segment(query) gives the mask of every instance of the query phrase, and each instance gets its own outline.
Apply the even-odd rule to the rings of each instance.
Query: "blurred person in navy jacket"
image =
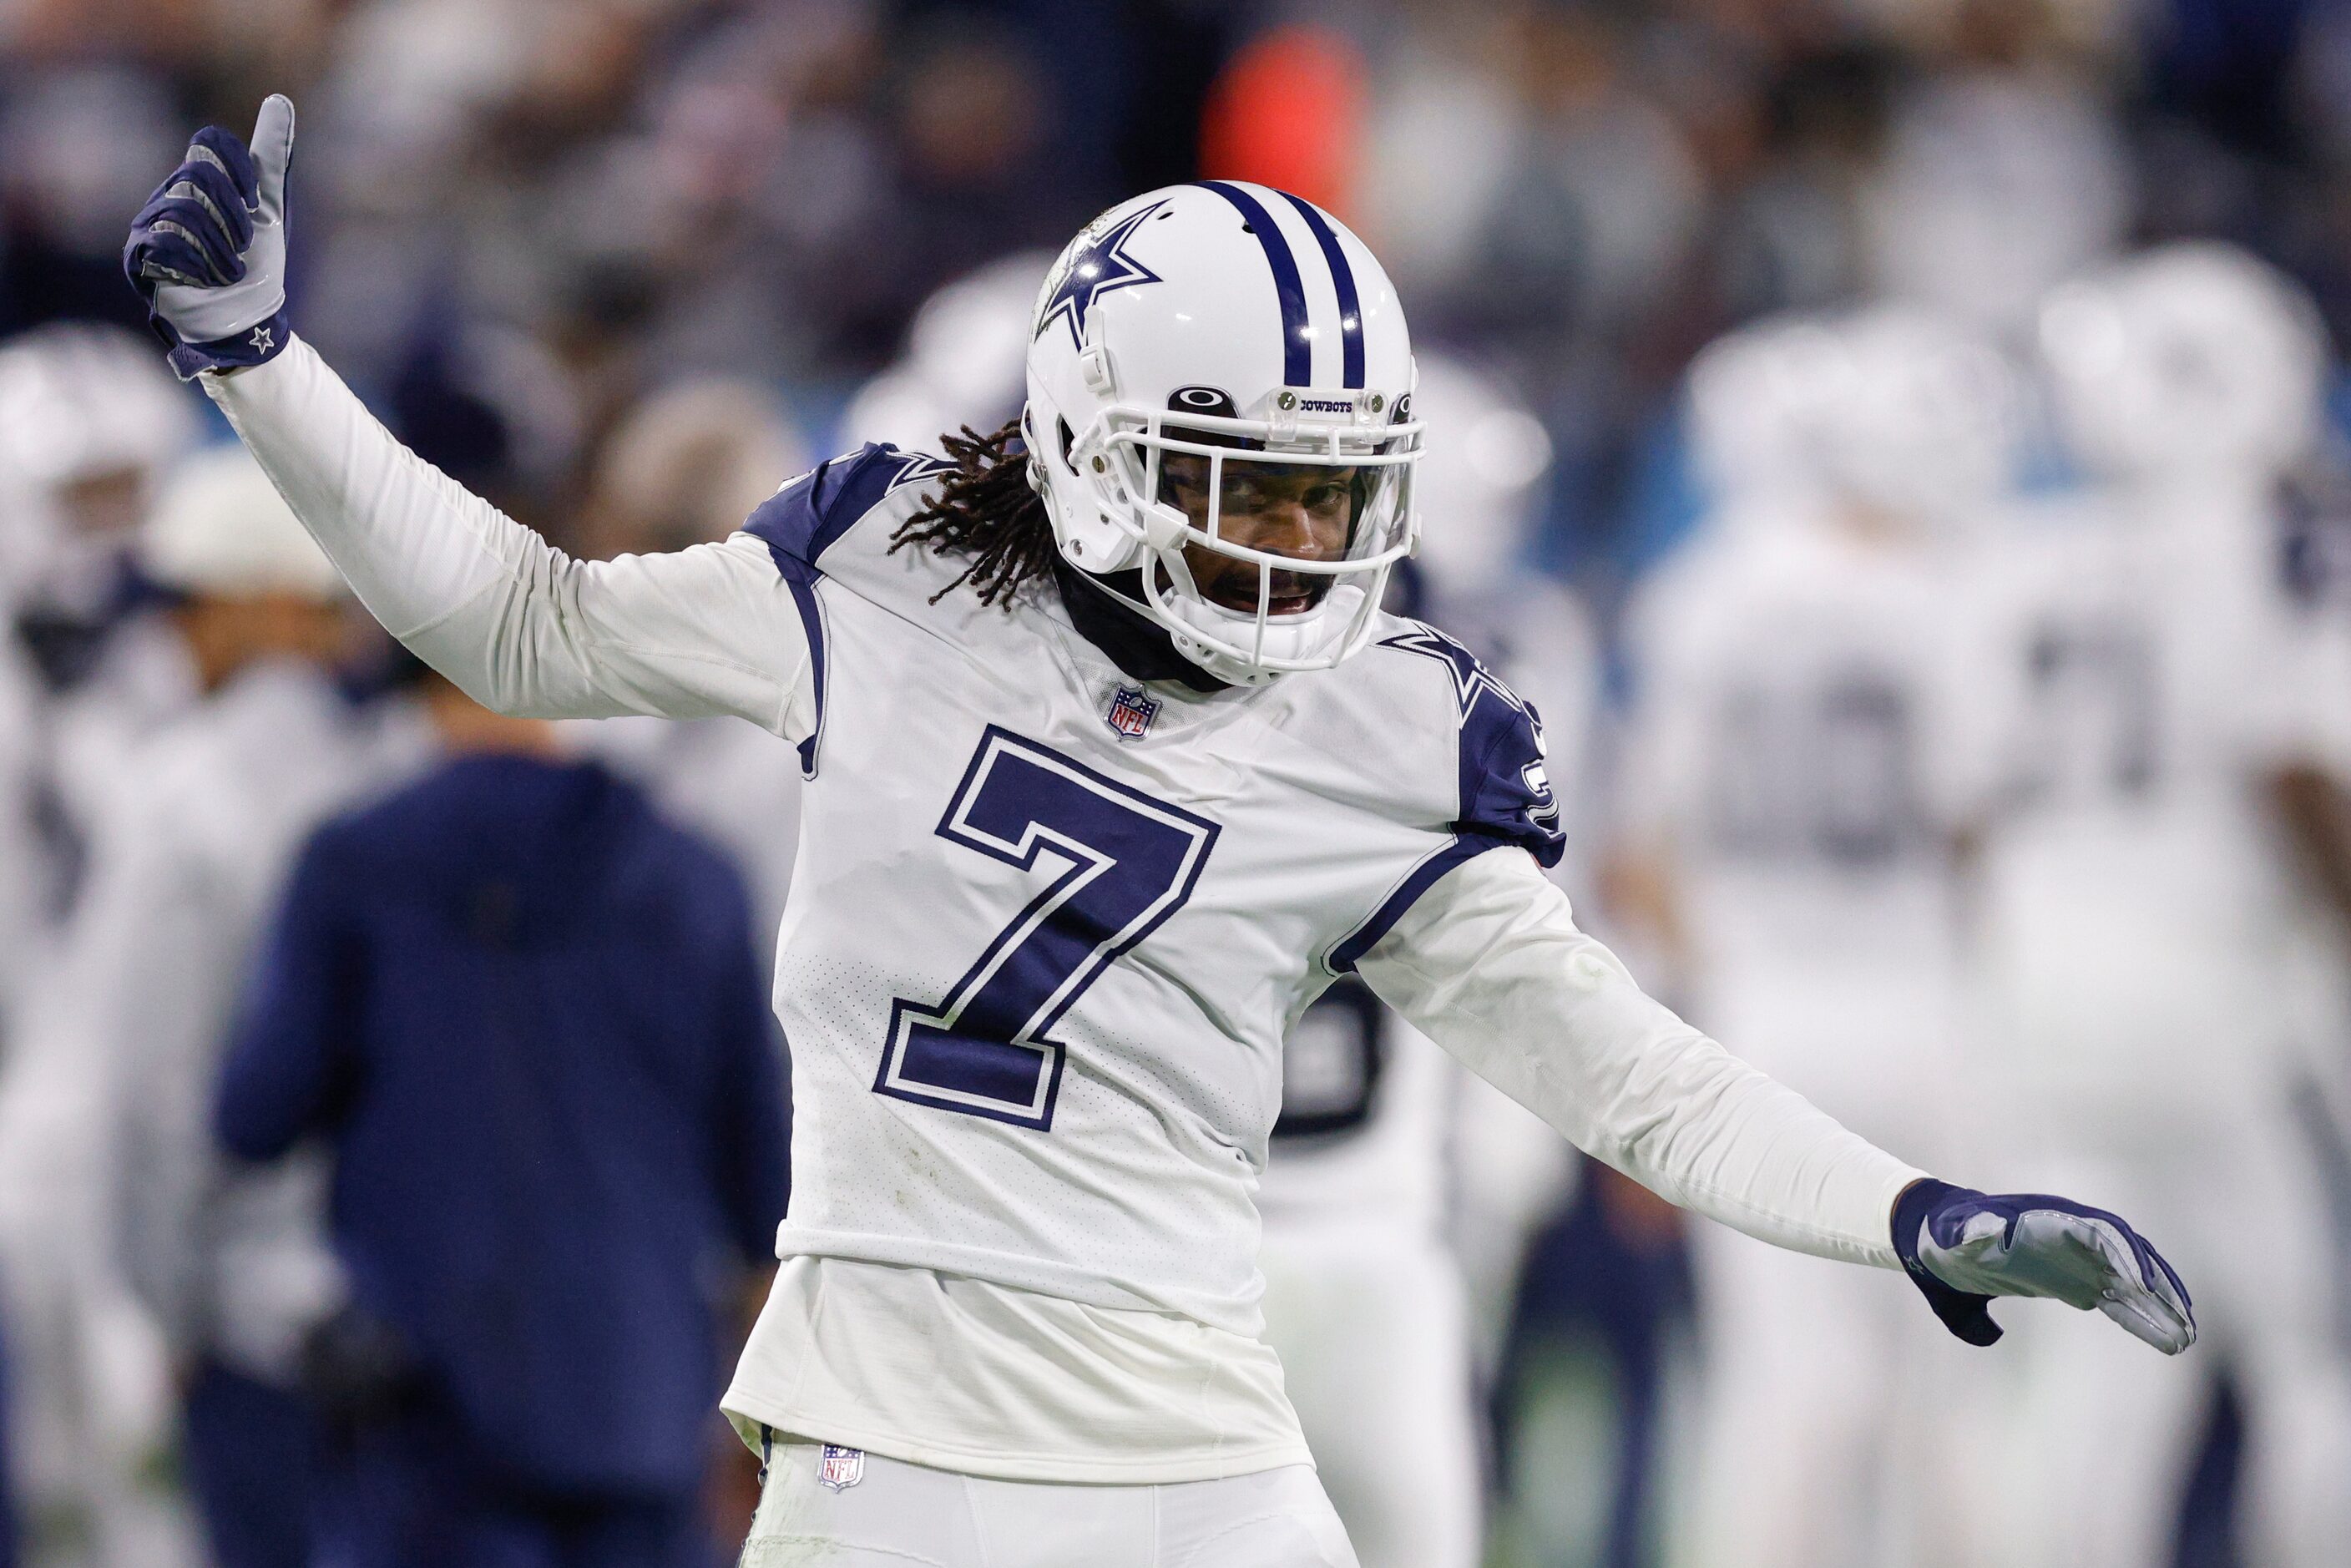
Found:
[[[312,1340],[310,1387],[338,1433],[320,1521],[328,1560],[359,1568],[708,1564],[713,1546],[698,1506],[729,1328],[728,1281],[766,1259],[787,1198],[787,1096],[739,879],[710,847],[662,820],[639,792],[594,763],[566,758],[547,725],[491,715],[434,677],[425,700],[450,758],[409,789],[322,827],[302,854],[219,1091],[218,1134],[234,1154],[261,1162],[321,1135],[335,1157],[329,1228],[350,1280],[352,1306]]]

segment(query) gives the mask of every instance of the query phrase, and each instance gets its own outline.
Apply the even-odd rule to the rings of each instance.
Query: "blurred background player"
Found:
[[[714,1539],[699,1499],[716,1397],[746,1275],[761,1270],[786,1200],[786,1092],[741,882],[713,849],[663,821],[641,793],[597,764],[566,758],[549,725],[494,716],[435,679],[423,698],[447,759],[422,779],[319,831],[303,851],[219,1093],[218,1125],[226,1145],[246,1160],[278,1160],[308,1136],[322,1140],[333,1160],[330,1235],[350,1281],[350,1304],[308,1345],[310,1391],[335,1430],[321,1487],[322,1557],[359,1568],[708,1564]]]
[[[125,758],[143,736],[193,697],[193,681],[177,634],[154,616],[132,561],[141,525],[160,497],[163,476],[196,436],[195,404],[156,367],[143,339],[113,327],[58,323],[0,348],[0,594],[16,656],[26,661],[37,679],[42,759],[36,802],[51,863],[39,884],[54,910],[71,903],[87,836],[110,793],[128,787]]]
[[[34,694],[27,719],[41,736],[28,789],[46,858],[39,873],[0,899],[37,893],[53,915],[72,901],[85,838],[130,747],[192,696],[193,683],[175,635],[152,616],[131,557],[166,471],[195,438],[195,404],[158,369],[144,340],[115,327],[53,323],[0,348],[0,611],[7,616],[9,681]]]
[[[211,1100],[240,990],[295,852],[319,820],[420,763],[425,741],[415,716],[353,703],[337,681],[357,645],[340,578],[243,449],[224,445],[173,468],[137,550],[141,577],[164,601],[194,669],[200,700],[142,743],[131,759],[141,789],[122,794],[93,836],[89,874],[65,939],[60,984],[69,1001],[71,1049],[108,1079],[110,1225],[122,1272],[164,1333],[178,1386],[183,1458],[220,1568],[299,1568],[310,1560],[306,1478],[312,1431],[298,1391],[301,1343],[340,1302],[342,1282],[323,1240],[324,1171],[313,1158],[234,1177],[224,1169],[210,1132]]]
[[[2307,296],[2271,269],[2231,247],[2194,244],[2114,265],[2057,292],[2043,312],[2042,339],[2054,412],[2087,484],[2001,544],[1992,604],[2005,682],[2003,796],[1986,830],[1980,895],[1987,1040],[2009,1085],[1998,1129],[2022,1161],[2067,1144],[2082,1164],[2050,1168],[2099,1201],[2132,1206],[2198,1279],[2214,1347],[2243,1393],[2248,1560],[2292,1565],[2336,1561],[2351,1522],[2351,1390],[2329,1302],[2335,1227],[2291,1093],[2320,1048],[2339,1057],[2341,1040],[2314,1040],[2294,954],[2298,894],[2292,869],[2326,848],[2294,833],[2283,781],[2325,766],[2320,734],[2346,693],[2308,677],[2302,626],[2285,592],[2280,481],[2309,455],[2319,428],[2324,348]],[[2015,1363],[1998,1562],[2136,1568],[2164,1561],[2170,1506],[2192,1457],[2209,1385],[2199,1379],[2148,1378],[2061,1322],[2026,1330]]]
[[[1267,1342],[1275,1348],[1321,1478],[1365,1568],[1465,1568],[1479,1561],[1482,1405],[1499,1328],[1494,1305],[1508,1300],[1529,1229],[1561,1193],[1568,1154],[1539,1120],[1462,1069],[1349,976],[1310,1006],[1284,1044],[1283,1103],[1259,1190]],[[1581,774],[1599,673],[1585,617],[1572,597],[1526,570],[1527,523],[1550,459],[1541,424],[1499,386],[1469,368],[1433,355],[1420,361],[1415,414],[1454,433],[1455,445],[1426,459],[1416,479],[1430,546],[1416,558],[1408,612],[1491,653],[1494,671],[1541,710],[1553,778],[1567,789]]]
[[[1712,529],[1652,578],[1631,613],[1632,706],[1621,829],[1629,836],[1616,885],[1647,923],[1687,1009],[1766,1071],[1799,1085],[1864,1134],[1956,1157],[1949,1114],[1959,978],[1954,857],[1962,730],[1962,580],[2009,476],[2017,413],[2007,367],[1993,350],[1922,314],[1886,307],[1805,328],[1811,339],[1750,344],[1762,374],[1792,378],[1744,413],[1750,422],[1786,411],[1789,453],[1717,453],[1716,472],[1754,486],[1719,494]],[[1916,1521],[1933,1491],[1905,1442],[1933,1421],[1937,1403],[1905,1385],[1949,1364],[1937,1333],[1830,1270],[1771,1254],[1720,1226],[1694,1228],[1703,1384],[1689,1560],[1751,1568],[1832,1568],[1921,1560],[1893,1526]]]

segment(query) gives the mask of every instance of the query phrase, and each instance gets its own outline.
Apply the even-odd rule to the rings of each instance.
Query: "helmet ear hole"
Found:
[[[1064,467],[1072,473],[1076,472],[1071,455],[1074,443],[1074,433],[1065,418],[1057,419],[1057,437],[1060,458]]]

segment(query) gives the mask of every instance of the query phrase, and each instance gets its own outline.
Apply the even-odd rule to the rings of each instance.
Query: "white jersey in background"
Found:
[[[2011,657],[2006,797],[1985,838],[1978,894],[1986,1043],[2020,1094],[2011,1122],[2016,1167],[2053,1172],[2095,1202],[2130,1208],[2199,1286],[2199,1307],[2242,1386],[2249,1421],[2246,1520],[2281,1564],[2331,1562],[2351,1512],[2351,1386],[2334,1333],[2325,1237],[2335,1225],[2306,1134],[2292,1109],[2298,1077],[2330,1041],[2314,1039],[2297,945],[2303,913],[2270,787],[2283,768],[2324,754],[2325,707],[2344,698],[2308,679],[2307,649],[2280,580],[2276,535],[2254,497],[2186,493],[2160,501],[2109,495],[2051,518],[2005,558],[1995,609]],[[2153,1377],[2059,1323],[2025,1324],[2020,1379],[2032,1379],[2010,1441],[2017,1506],[2001,1563],[2130,1566],[2154,1559],[2201,1417],[2201,1384]],[[2079,1398],[2131,1413],[2120,1427],[2084,1423]]]
[[[1963,1112],[1955,841],[1974,788],[1966,582],[1979,550],[1980,517],[2006,476],[2006,369],[1991,350],[1934,319],[1888,307],[1765,333],[1701,362],[1700,403],[1741,388],[1723,377],[1770,361],[1785,371],[1756,386],[1787,400],[1783,426],[1764,421],[1724,476],[1758,476],[1727,496],[1711,531],[1658,571],[1631,610],[1627,643],[1634,686],[1621,787],[1628,848],[1670,912],[1658,934],[1678,959],[1679,1002],[1754,1062],[1878,1137],[1953,1156]],[[1960,1349],[1848,1278],[1702,1225],[1691,1232],[1699,1295],[1700,1415],[1688,1556],[1748,1568],[1868,1568],[1927,1561],[1944,1531],[1936,1454]]]
[[[291,1386],[304,1333],[341,1301],[340,1271],[325,1248],[323,1166],[307,1159],[261,1171],[230,1171],[215,1150],[211,1130],[214,1087],[238,999],[294,855],[318,822],[420,767],[430,748],[420,724],[395,707],[355,708],[324,672],[301,664],[250,665],[139,753],[140,801],[100,832],[88,893],[68,938],[66,961],[77,1006],[71,1032],[109,1076],[115,1239],[125,1272],[179,1356],[214,1355],[250,1377]]]
[[[1952,841],[1968,792],[1965,627],[1954,578],[1968,568],[1965,557],[1847,533],[1824,517],[1789,519],[1709,536],[1664,568],[1635,603],[1628,637],[1635,695],[1628,716],[1623,793],[1628,831],[1667,853],[1686,948],[1687,1006],[1740,1044],[1740,1053],[1884,1135],[1928,1135],[1941,1122],[1930,1092],[1947,1067],[1958,978]]]
[[[2328,377],[2325,329],[2300,288],[2242,251],[2190,243],[2116,263],[2053,294],[2043,315],[2042,344],[2055,410],[2074,457],[2095,482],[1997,553],[1989,624],[2001,636],[2002,792],[1984,831],[1978,892],[1986,1046],[2011,1094],[2004,1120],[2018,1160],[2101,1205],[2127,1207],[2189,1278],[2245,1411],[2239,1555],[2291,1568],[2338,1562],[2351,1527],[2351,1385],[2335,1327],[2331,1212],[2293,1095],[2313,1053],[2340,1045],[2310,1037],[2304,919],[2274,786],[2285,769],[2328,766],[2345,692],[2311,670],[2311,629],[2287,594],[2279,483],[2317,440]],[[2180,1486],[2203,1425],[2209,1379],[2150,1377],[2063,1322],[2021,1323],[2008,1419],[1990,1446],[2002,1458],[2001,1530],[1984,1554],[2005,1568],[2135,1568],[2167,1558]]]
[[[888,537],[918,506],[932,463],[872,448],[798,480],[727,544],[598,564],[572,562],[403,452],[298,340],[270,364],[205,383],[373,612],[422,654],[505,710],[562,716],[738,714],[799,743],[813,771],[778,967],[778,1006],[794,1051],[796,1187],[778,1282],[726,1404],[744,1422],[975,1473],[1059,1479],[1181,1480],[1303,1460],[1272,1356],[1257,1343],[1254,1183],[1278,1106],[1280,1040],[1331,973],[1357,968],[1402,1012],[1588,1149],[1677,1199],[1792,1245],[1885,1266],[1888,1206],[1914,1176],[1674,1020],[1582,935],[1525,849],[1549,846],[1552,807],[1520,709],[1456,644],[1411,622],[1384,622],[1377,646],[1329,673],[1207,695],[1129,682],[1042,597],[1006,612],[943,589],[957,567]]]
[[[2288,1055],[2297,1045],[2281,956],[2296,911],[2288,853],[2268,790],[2277,772],[2319,749],[2325,710],[2340,698],[2306,681],[2308,632],[2284,592],[2279,535],[2254,496],[2188,495],[2158,501],[2112,495],[2049,511],[1999,553],[1988,609],[2007,657],[2001,802],[1981,858],[1982,949],[2000,1037],[2014,1051],[2014,1070],[2078,1107],[2095,1092],[2110,1110],[2097,1129],[2067,1130],[2069,1144],[2158,1145],[2228,1103],[2244,1111],[2271,1109]],[[2194,955],[2194,962],[2151,963],[2155,954]]]

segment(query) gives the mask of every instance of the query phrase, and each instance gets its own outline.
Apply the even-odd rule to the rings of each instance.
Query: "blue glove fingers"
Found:
[[[214,162],[192,160],[176,171],[159,193],[167,198],[194,200],[204,206],[231,241],[234,250],[241,252],[251,243],[255,215],[227,174]]]
[[[238,281],[245,276],[245,264],[229,238],[204,206],[190,199],[159,194],[138,214],[125,257],[135,284],[146,275],[145,262],[151,255],[183,277],[168,277],[164,281],[183,281],[201,287],[219,287]]]
[[[203,232],[210,224],[199,209],[173,202],[143,213],[127,245],[124,256],[125,273],[151,303],[157,283],[180,283],[193,287],[218,287],[235,280],[226,273],[219,247],[207,242]]]
[[[233,183],[241,204],[249,209],[257,208],[259,200],[259,172],[250,151],[235,134],[217,127],[207,126],[197,132],[189,145],[188,162],[214,161]]]
[[[158,230],[143,224],[126,246],[124,257],[124,272],[143,297],[152,302],[157,285],[169,283],[197,287],[212,286],[211,264],[200,246],[172,225]]]

